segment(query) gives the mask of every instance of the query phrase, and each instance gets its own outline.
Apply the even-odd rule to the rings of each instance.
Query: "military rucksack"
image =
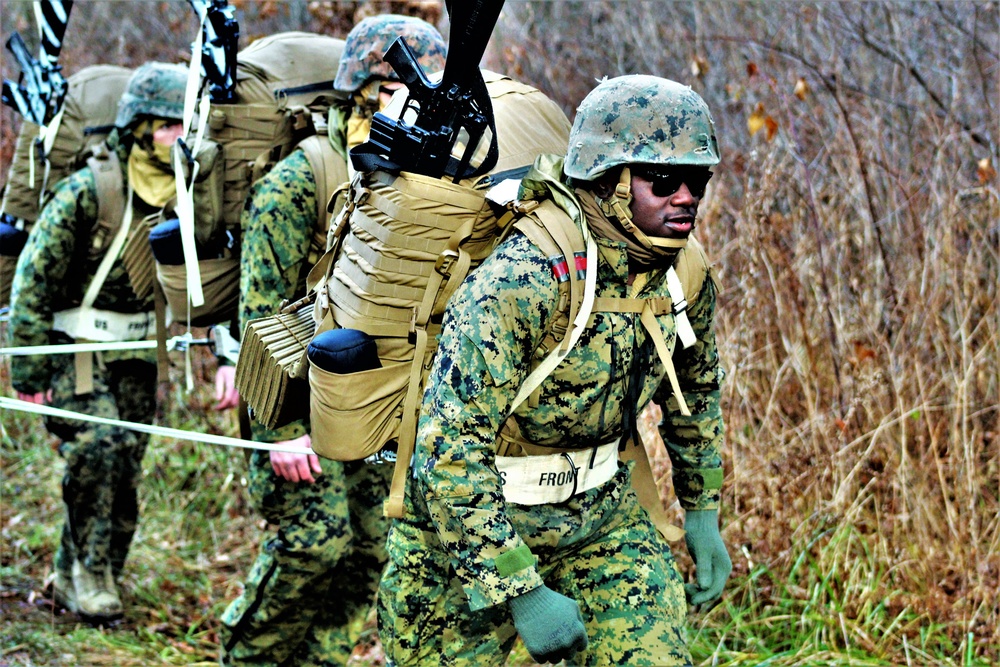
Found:
[[[199,275],[210,276],[216,283],[216,300],[190,309],[190,323],[197,325],[212,324],[235,318],[239,284],[240,217],[251,186],[306,138],[318,137],[302,144],[315,170],[331,163],[325,141],[326,115],[331,106],[347,97],[332,88],[344,42],[331,37],[303,32],[284,32],[259,39],[238,53],[234,103],[212,104],[207,121],[207,131],[198,154],[184,156],[185,175],[189,175],[195,161],[199,162],[197,182],[194,188],[194,235],[199,257]],[[157,275],[176,320],[186,318],[189,292],[193,291],[191,266],[158,264]],[[192,138],[186,143],[193,148],[196,140]]]
[[[4,243],[0,243],[0,302],[6,303],[18,255],[28,232],[34,223],[48,194],[60,180],[84,166],[92,148],[100,145],[114,127],[118,102],[128,83],[133,70],[111,65],[96,65],[81,70],[68,78],[68,90],[61,109],[49,125],[44,138],[39,138],[40,127],[26,120],[22,122],[6,184],[1,211],[5,228]]]
[[[427,366],[420,361],[433,355],[433,340],[444,304],[471,269],[490,253],[513,212],[487,199],[487,193],[500,182],[517,183],[539,153],[564,153],[570,125],[563,111],[540,91],[497,74],[483,72],[495,111],[499,159],[489,174],[457,183],[405,172],[395,175],[380,171],[358,174],[352,183],[346,205],[330,231],[329,250],[310,275],[311,295],[274,317],[252,321],[245,329],[235,383],[259,422],[271,429],[296,413],[286,405],[300,401],[308,393],[301,388],[308,374],[313,404],[313,444],[318,454],[342,460],[364,458],[398,436],[405,397],[414,402]],[[378,386],[377,391],[368,395],[350,380],[328,388],[320,371],[310,371],[304,352],[314,334],[335,327],[358,329],[376,337],[383,367],[365,387]],[[319,405],[332,405],[353,429],[332,439],[320,435],[328,428]],[[337,444],[352,444],[351,452],[337,451]],[[340,402],[343,393],[362,404]]]

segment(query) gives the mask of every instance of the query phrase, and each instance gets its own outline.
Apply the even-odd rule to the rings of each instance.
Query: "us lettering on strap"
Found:
[[[153,312],[127,314],[82,306],[55,313],[53,319],[53,329],[65,333],[74,338],[99,342],[135,341],[144,339],[154,330],[155,316]]]
[[[611,479],[618,470],[618,440],[592,449],[570,451],[548,455],[510,457],[498,455],[494,461],[503,481],[503,493],[506,500],[511,503],[525,505],[555,504],[563,502],[574,496],[602,485]]]

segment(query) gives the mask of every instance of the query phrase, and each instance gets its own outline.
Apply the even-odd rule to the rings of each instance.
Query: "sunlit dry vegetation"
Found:
[[[996,171],[1000,162],[1000,15],[997,2],[508,2],[485,64],[544,89],[570,113],[599,77],[638,72],[666,76],[692,85],[712,107],[723,152],[696,230],[715,262],[723,289],[717,330],[728,377],[724,392],[729,454],[722,516],[735,570],[721,605],[692,612],[690,636],[697,663],[705,665],[988,665],[1000,664],[1000,198]],[[3,444],[0,664],[84,664],[213,663],[215,620],[252,558],[258,527],[240,482],[244,467],[240,454],[156,439],[147,456],[143,524],[126,577],[132,605],[122,628],[109,631],[73,630],[72,619],[50,615],[40,596],[58,524],[58,462],[36,417],[3,415],[10,439]],[[193,36],[194,18],[184,2],[147,2],[169,21],[138,11],[107,21],[121,4],[76,2],[68,33],[67,71],[107,59],[133,66],[147,58],[182,59]],[[343,36],[357,3],[242,1],[244,37],[282,29],[328,30]],[[201,414],[204,397],[192,401],[176,389],[164,422],[195,429],[235,429],[231,419]],[[7,1],[2,9],[2,34],[31,30],[25,2]],[[17,124],[4,109],[2,164],[4,174]],[[376,647],[364,660],[380,661]]]

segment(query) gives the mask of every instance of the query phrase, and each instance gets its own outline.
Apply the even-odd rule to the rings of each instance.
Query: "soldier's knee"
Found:
[[[294,560],[301,569],[321,572],[333,569],[349,551],[352,542],[350,533],[342,533],[330,535],[302,535],[288,534],[283,531],[274,547],[280,552],[282,559],[287,561]]]

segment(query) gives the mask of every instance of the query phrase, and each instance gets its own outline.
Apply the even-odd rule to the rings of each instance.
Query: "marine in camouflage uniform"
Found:
[[[506,500],[498,464],[499,436],[518,391],[532,369],[536,351],[560,312],[558,282],[550,261],[533,241],[515,231],[473,272],[448,303],[438,352],[425,392],[404,518],[393,522],[388,541],[389,559],[379,593],[379,631],[390,665],[502,665],[519,634],[535,660],[580,665],[688,665],[691,660],[684,640],[685,588],[669,549],[640,505],[630,482],[633,464],[620,463],[607,482],[557,503],[520,504]],[[705,102],[688,88],[657,77],[629,76],[603,82],[579,108],[566,159],[542,155],[521,185],[521,199],[553,199],[579,229],[590,228],[598,247],[597,297],[669,298],[665,275],[692,227],[699,197],[719,153]],[[717,597],[732,566],[718,535],[717,516],[722,478],[720,388],[723,379],[713,327],[717,287],[706,274],[704,284],[686,311],[696,342],[684,349],[678,340],[678,322],[673,312],[657,316],[690,416],[683,416],[649,336],[635,313],[595,312],[575,346],[539,388],[538,403],[524,402],[513,413],[522,438],[549,453],[613,443],[633,432],[636,415],[652,399],[664,408],[660,429],[672,461],[674,488],[700,543],[688,545],[699,566],[699,582],[688,590],[693,604]],[[683,166],[701,172],[688,179],[661,182],[639,168],[679,169]],[[671,220],[672,235],[642,211],[654,203],[662,212],[664,201],[678,213]],[[651,236],[629,234],[633,222]]]
[[[60,546],[54,558],[54,596],[63,606],[98,621],[120,615],[123,610],[116,583],[124,565],[138,518],[137,491],[148,435],[113,426],[49,417],[45,423],[49,431],[60,439],[59,452],[66,462],[62,485],[65,514]],[[54,314],[79,305],[103,257],[93,252],[91,246],[98,229],[98,188],[93,169],[89,165],[60,182],[44,207],[21,253],[13,283],[9,334],[13,346],[77,343],[68,333],[54,330]],[[18,356],[11,358],[12,385],[22,398],[39,402],[51,390],[48,403],[54,407],[106,418],[152,423],[155,406],[155,357],[150,350],[119,350],[99,354],[93,365],[93,390],[79,395],[74,355]],[[116,128],[106,142],[107,150],[115,153],[121,163],[121,198],[125,199],[130,158],[152,151],[153,127],[178,125],[183,112],[184,68],[160,63],[148,63],[136,70],[119,104]],[[114,262],[93,304],[94,308],[128,314],[151,312],[152,299],[137,299],[120,258]],[[158,211],[161,205],[144,200],[139,186],[133,198],[133,221]],[[136,126],[145,130],[136,136]]]
[[[343,463],[304,454],[284,457],[257,449],[250,455],[248,495],[274,529],[264,540],[241,594],[222,614],[222,665],[344,665],[351,655],[370,610],[386,558],[385,539],[388,526],[382,514],[382,502],[387,495],[392,467],[361,462]],[[275,315],[282,300],[304,296],[311,239],[318,227],[315,177],[304,151],[296,149],[253,186],[241,221],[244,230],[241,253],[240,318],[242,330],[250,320]],[[380,57],[396,37],[403,34],[426,71],[438,71],[444,67],[445,45],[439,33],[429,23],[410,17],[386,15],[364,19],[348,35],[334,87],[352,95],[351,105],[330,109],[329,136],[333,148],[344,161],[342,173],[346,181],[348,149],[366,138],[371,116],[380,109],[379,87],[398,78]],[[307,436],[310,424],[303,419],[271,430],[255,422],[251,425],[254,441],[284,443]],[[303,471],[303,476],[289,480],[288,467]]]

